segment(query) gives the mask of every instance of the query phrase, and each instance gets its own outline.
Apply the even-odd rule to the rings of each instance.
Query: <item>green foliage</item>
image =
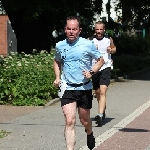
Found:
[[[45,51],[41,51],[40,53],[35,53],[31,55],[28,55],[24,53],[20,54],[16,53],[12,53],[7,57],[2,59],[0,65],[0,104],[7,104],[7,103],[19,106],[24,105],[36,105],[34,106],[40,105],[44,105],[47,101],[52,99],[57,96],[57,91],[55,87],[54,89],[53,83],[54,79],[55,79],[53,71],[53,60],[54,54],[52,53],[50,54]]]
[[[118,38],[113,37],[115,38],[113,38],[115,44],[117,48],[117,53],[116,53],[117,55],[126,54],[136,56],[147,56],[150,52],[150,42],[149,38],[143,38],[139,36],[131,36],[133,37],[126,36],[122,36]]]
[[[106,33],[107,34],[111,37],[113,36],[114,32],[113,30],[107,30]]]
[[[122,18],[123,16],[123,23],[126,23],[124,22],[128,23],[128,21],[135,20],[139,25],[141,21],[142,22],[145,18],[145,20],[149,20],[150,18],[150,8],[149,10],[150,6],[150,1],[148,0],[141,1],[133,0],[128,1],[126,0],[119,0],[119,3],[117,7],[122,9],[123,13]]]
[[[113,60],[114,68],[112,71],[112,78],[118,78],[116,77],[127,75],[137,71],[142,70],[150,66],[150,42],[149,37],[143,38],[140,36],[128,36],[122,35],[122,36],[117,38],[113,37],[114,42],[117,48],[117,50],[116,54],[112,55],[113,56]]]
[[[63,29],[64,29],[66,17],[72,15],[76,16],[78,12],[81,19],[83,29],[82,33],[85,34],[88,30],[89,32],[89,26],[92,24],[93,20],[94,12],[101,12],[102,1],[100,0],[90,1],[92,0],[78,0],[74,1],[66,0],[50,0],[52,1],[46,0],[20,0],[1,0],[2,7],[4,8],[10,20],[13,29],[16,35],[17,39],[17,50],[19,53],[23,50],[26,53],[32,53],[32,49],[37,49],[39,51],[44,49],[45,50],[50,51],[51,47],[52,36],[52,32],[54,27],[58,32]]]
[[[132,73],[138,71],[142,70],[150,66],[150,57],[142,57],[136,56],[124,55],[120,55],[122,56],[117,56],[113,57],[113,63],[114,69],[112,71],[112,78],[118,78],[116,77],[127,75]]]
[[[2,138],[8,136],[9,133],[8,132],[4,130],[0,130],[0,138]]]
[[[52,1],[46,0],[35,0],[37,1],[29,0],[23,0],[21,1],[17,0],[11,1],[13,0],[1,0],[2,5],[6,11],[7,14],[11,16],[11,14],[15,15],[17,13],[15,12],[20,12],[22,16],[22,18],[24,22],[28,22],[34,20],[34,19],[38,19],[44,16],[49,16],[49,20],[44,20],[46,21],[50,21],[52,25],[59,29],[64,28],[64,24],[63,23],[68,15],[77,15],[77,11],[78,12],[80,16],[87,20],[87,23],[86,23],[89,27],[89,23],[92,21],[94,13],[95,12],[99,12],[103,9],[101,8],[102,4],[102,0],[97,0],[93,1],[89,0],[78,0],[74,1],[66,0],[50,0]],[[13,21],[17,21],[15,20],[11,20],[11,22]]]

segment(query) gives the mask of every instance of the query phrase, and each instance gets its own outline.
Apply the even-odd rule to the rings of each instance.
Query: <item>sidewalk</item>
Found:
[[[150,107],[148,107],[145,111],[132,121],[124,127],[122,128],[118,125],[114,127],[113,126],[113,129],[119,131],[105,141],[99,146],[94,150],[138,150],[150,150],[150,127],[149,123],[150,119]],[[149,103],[146,104],[149,106],[150,106],[150,100]],[[141,112],[143,110],[142,108]],[[139,111],[135,112],[138,113],[138,112]],[[131,119],[133,117],[132,115]],[[145,106],[146,108],[146,105]]]
[[[102,126],[98,128],[93,120],[93,131],[96,138],[96,146],[95,150],[130,150],[135,149],[144,150],[148,150],[150,142],[150,133],[149,135],[150,127],[149,125],[150,119],[149,115],[150,111],[150,73],[149,71],[146,75],[142,75],[126,82],[120,82],[112,83],[109,87],[107,95],[107,100],[106,119]],[[41,107],[31,112],[24,110],[24,114],[20,115],[19,109],[18,112],[18,116],[0,122],[0,130],[5,130],[12,133],[10,135],[4,138],[0,139],[0,149],[3,150],[65,150],[65,144],[63,135],[64,127],[64,117],[60,106],[60,102],[59,102],[51,106],[45,107],[46,108]],[[86,134],[83,127],[80,123],[77,115],[76,131],[77,137],[75,150],[88,150],[86,144]],[[91,111],[92,120],[97,113],[97,102],[95,98],[93,101],[93,107]],[[2,110],[0,106],[0,121],[2,117]]]

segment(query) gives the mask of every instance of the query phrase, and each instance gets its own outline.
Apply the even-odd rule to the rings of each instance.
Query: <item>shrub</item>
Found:
[[[57,95],[57,90],[53,85],[54,78],[53,67],[53,61],[54,53],[50,53],[50,54],[45,51],[41,51],[40,53],[27,54],[23,53],[20,54],[16,53],[12,53],[5,58],[1,59],[0,64],[0,104],[4,104],[21,105],[43,105],[48,101],[56,97]]]
[[[146,68],[150,66],[150,57],[146,57],[134,56],[126,55],[122,55],[120,56],[115,56],[113,57],[113,61],[114,69],[112,71],[112,78],[116,78],[115,77],[127,75],[132,73]]]
[[[122,35],[119,37],[113,37],[114,43],[116,45],[117,49],[116,53],[112,55],[113,62],[114,66],[114,68],[112,71],[112,78],[117,78],[118,76],[122,76],[126,74],[129,74],[133,72],[138,71],[150,66],[150,41],[148,35],[146,38],[142,38],[142,36],[132,36]]]
[[[117,48],[117,52],[116,55],[126,54],[134,56],[145,56],[149,54],[150,54],[150,42],[149,38],[143,38],[139,36],[134,37],[133,35],[132,37],[121,35],[123,36],[121,36],[118,38],[114,37],[113,40],[114,38],[114,42]]]

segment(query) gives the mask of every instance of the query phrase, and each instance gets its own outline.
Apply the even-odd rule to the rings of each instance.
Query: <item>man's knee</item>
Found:
[[[95,92],[96,94],[100,94],[100,89],[99,87],[96,91],[95,89]]]
[[[106,92],[108,87],[104,85],[101,85],[100,88],[100,96],[106,96]]]
[[[87,126],[89,122],[89,118],[80,118],[80,121],[83,126]]]
[[[106,95],[106,91],[101,90],[100,92],[100,96],[105,96]]]
[[[90,109],[86,109],[78,108],[80,109],[79,113],[79,117],[81,124],[85,126],[89,123],[90,115]]]
[[[66,116],[66,125],[69,126],[74,126],[76,121],[75,118],[76,117],[71,117],[67,116],[69,117]]]

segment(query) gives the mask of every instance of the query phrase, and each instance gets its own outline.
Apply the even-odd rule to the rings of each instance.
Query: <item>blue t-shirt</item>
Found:
[[[94,43],[94,42],[91,41],[81,37],[80,37],[73,43],[68,43],[66,39],[57,43],[56,46],[56,50],[55,59],[56,61],[60,61],[62,64],[62,71],[61,80],[65,80],[68,84],[76,84],[85,83],[90,80],[86,78],[85,78],[83,74],[83,70],[91,70],[92,66],[92,60],[93,58],[97,59],[101,57],[101,55],[99,51],[97,49]],[[92,89],[92,84],[90,81],[88,84],[78,87],[73,87],[69,85],[67,86],[67,90],[87,90]]]

